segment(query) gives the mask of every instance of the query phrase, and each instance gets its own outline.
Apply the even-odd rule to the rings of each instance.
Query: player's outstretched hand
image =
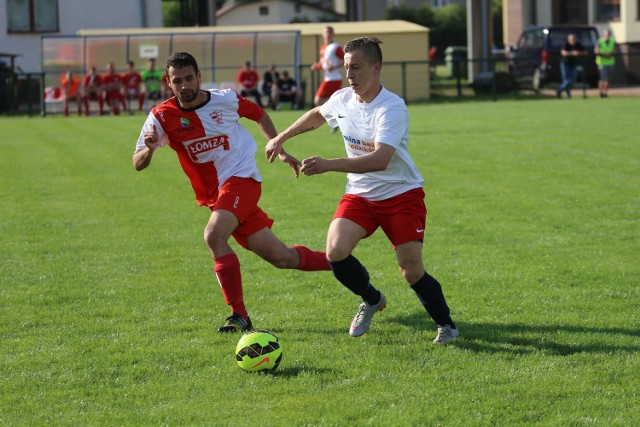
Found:
[[[282,150],[278,156],[280,160],[290,165],[290,166],[293,170],[296,177],[298,179],[299,175],[301,163],[299,160]]]
[[[279,141],[279,137],[277,136],[269,141],[265,147],[265,153],[268,160],[271,163],[283,152],[282,145]]]

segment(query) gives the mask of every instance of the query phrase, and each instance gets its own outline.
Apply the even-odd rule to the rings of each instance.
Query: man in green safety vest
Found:
[[[594,50],[596,55],[596,61],[599,71],[599,81],[598,85],[601,98],[607,97],[609,82],[615,62],[616,41],[612,38],[609,30],[603,30],[603,36],[599,40]]]

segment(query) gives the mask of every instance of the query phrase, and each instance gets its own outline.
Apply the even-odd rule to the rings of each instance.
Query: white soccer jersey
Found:
[[[344,53],[342,49],[338,43],[334,42],[327,45],[322,45],[320,49],[320,55],[322,59],[322,65],[324,72],[324,80],[329,81],[342,80],[341,67],[338,67],[332,70],[328,70],[330,66],[337,66],[343,63]]]
[[[145,148],[144,133],[156,127],[160,140],[159,147],[168,145],[176,151],[182,168],[190,180],[199,205],[212,206],[216,201],[219,188],[232,176],[248,178],[261,182],[261,178],[255,161],[256,143],[251,134],[237,122],[241,116],[258,122],[264,113],[262,108],[240,96],[235,91],[214,89],[209,91],[210,95],[209,101],[195,109],[186,110],[181,108],[174,97],[154,107],[145,121],[136,146],[136,152]]]
[[[374,142],[391,145],[396,150],[386,170],[366,173],[348,173],[347,193],[361,196],[373,201],[383,200],[423,186],[424,180],[408,152],[408,111],[403,100],[383,87],[377,97],[369,103],[358,102],[355,94],[350,87],[335,92],[327,102],[320,107],[320,112],[331,127],[339,126],[343,137],[347,155],[350,158],[374,152]]]

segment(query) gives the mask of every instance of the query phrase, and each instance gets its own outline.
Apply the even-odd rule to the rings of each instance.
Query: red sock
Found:
[[[303,271],[326,271],[331,270],[330,266],[326,258],[326,253],[312,250],[304,246],[292,246],[298,252],[300,260],[300,264],[298,265],[297,269]]]
[[[234,253],[214,259],[215,263],[214,271],[217,277],[226,304],[231,306],[231,310],[245,318],[249,318],[243,300],[241,273],[239,260]]]

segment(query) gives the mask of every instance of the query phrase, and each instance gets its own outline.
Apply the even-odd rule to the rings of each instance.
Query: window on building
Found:
[[[588,24],[588,4],[587,0],[552,0],[552,22],[554,25],[573,24],[579,24],[583,25]]]
[[[620,0],[596,0],[596,21],[620,21]]]
[[[7,0],[7,29],[9,33],[51,32],[55,32],[59,31],[58,9],[58,0]]]
[[[260,6],[259,10],[259,14],[262,16],[270,15],[269,14],[269,7],[267,6]]]

